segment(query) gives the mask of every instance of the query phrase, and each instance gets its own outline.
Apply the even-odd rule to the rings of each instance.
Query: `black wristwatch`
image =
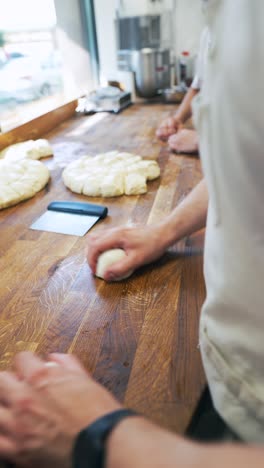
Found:
[[[126,409],[121,409],[115,411],[100,418],[79,433],[75,442],[73,453],[73,468],[104,468],[104,466],[106,455],[106,441],[111,432],[121,420],[127,417],[134,416],[138,416],[138,414],[132,410]]]

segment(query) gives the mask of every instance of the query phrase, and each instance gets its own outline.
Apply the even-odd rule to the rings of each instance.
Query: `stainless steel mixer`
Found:
[[[158,14],[135,15],[129,16],[126,12],[118,10],[115,21],[117,41],[117,61],[119,70],[132,72],[134,76],[135,88],[138,96],[148,98],[155,96],[162,90],[170,87],[174,78],[174,55],[172,47],[172,27],[171,23],[172,13],[161,8]]]

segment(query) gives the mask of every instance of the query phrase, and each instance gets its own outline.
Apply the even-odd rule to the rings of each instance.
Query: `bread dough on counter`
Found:
[[[38,192],[43,189],[48,182],[50,177],[49,169],[43,164],[41,162],[28,159],[22,159],[18,161],[9,161],[9,159],[0,160],[0,209],[12,206],[24,200],[31,198]]]
[[[53,151],[48,141],[44,139],[40,139],[36,140],[30,140],[23,142],[11,145],[6,148],[0,152],[0,158],[6,158],[10,160],[31,159],[38,159],[46,157],[53,155]]]
[[[143,160],[140,156],[116,151],[106,153],[93,156],[85,156],[69,164],[64,170],[62,175],[64,183],[71,191],[89,196],[100,197],[114,197],[122,195],[139,195],[147,192],[147,180],[152,180],[160,176],[160,168],[156,161],[152,160]]]
[[[122,249],[111,249],[104,252],[98,257],[96,269],[96,276],[100,278],[105,279],[104,276],[106,271],[110,266],[124,258],[126,255],[125,251]],[[127,274],[114,280],[115,281],[120,281],[127,278],[132,275],[133,271],[134,270],[130,270]]]

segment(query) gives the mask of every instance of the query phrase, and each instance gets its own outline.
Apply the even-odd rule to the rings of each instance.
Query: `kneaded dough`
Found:
[[[99,197],[101,194],[101,185],[99,176],[95,175],[91,175],[91,176],[86,178],[83,188],[83,194],[88,196]]]
[[[124,175],[121,173],[111,173],[110,171],[109,175],[105,176],[101,184],[101,192],[103,197],[113,197],[121,195],[124,193]]]
[[[160,168],[156,161],[150,160],[142,160],[141,156],[115,151],[93,156],[85,156],[69,164],[64,170],[62,176],[64,183],[71,191],[93,197],[114,197],[124,195],[139,195],[147,192],[147,180],[152,180],[160,176]]]
[[[12,206],[24,200],[31,198],[45,186],[49,180],[50,174],[46,166],[40,162],[28,159],[24,159],[17,161],[9,161],[8,159],[0,160],[0,209]]]
[[[147,180],[153,180],[159,177],[160,175],[160,168],[156,161],[150,160],[143,160],[138,162],[137,162],[128,166],[127,171],[128,172],[133,172],[138,173],[145,176]]]
[[[111,249],[104,252],[98,257],[96,269],[96,276],[100,278],[105,279],[104,276],[105,272],[108,268],[111,265],[117,262],[126,256],[125,250],[121,249]],[[130,270],[127,274],[114,280],[115,281],[120,281],[127,278],[132,275],[133,271],[134,270]]]
[[[6,158],[14,161],[22,159],[38,159],[50,156],[54,153],[48,141],[44,139],[39,139],[37,140],[30,140],[23,142],[11,145],[0,152],[0,158]]]
[[[131,173],[126,175],[125,180],[125,194],[128,195],[138,195],[146,193],[147,191],[146,177],[142,175],[135,173]]]

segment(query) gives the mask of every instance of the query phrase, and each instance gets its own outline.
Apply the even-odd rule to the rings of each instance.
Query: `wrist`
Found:
[[[104,468],[125,468],[168,467],[185,467],[196,466],[196,461],[199,455],[197,446],[157,426],[143,417],[127,418],[119,424],[110,435],[107,444],[107,451],[106,464]],[[200,468],[205,465],[199,464]]]
[[[102,416],[97,419],[91,424],[78,433],[74,444],[72,458],[74,468],[86,468],[88,462],[90,468],[105,468],[106,464],[107,451],[107,443],[110,436],[115,429],[124,419],[128,419],[138,417],[138,415],[132,410],[126,409],[122,407],[118,409]]]
[[[105,468],[124,468],[125,465],[127,468],[134,467],[140,468],[145,466],[146,460],[144,451],[140,450],[145,446],[148,441],[148,436],[151,435],[150,429],[154,426],[142,416],[136,416],[138,417],[124,419],[111,433],[107,441],[106,452],[107,454]],[[143,460],[140,459],[143,454]]]
[[[173,119],[175,126],[178,126],[176,127],[183,125],[184,121],[183,122],[182,116],[180,112],[178,112],[174,115]]]
[[[180,219],[176,216],[170,216],[161,221],[157,227],[157,233],[159,237],[160,243],[164,251],[166,250],[177,242],[183,237],[182,232]]]

